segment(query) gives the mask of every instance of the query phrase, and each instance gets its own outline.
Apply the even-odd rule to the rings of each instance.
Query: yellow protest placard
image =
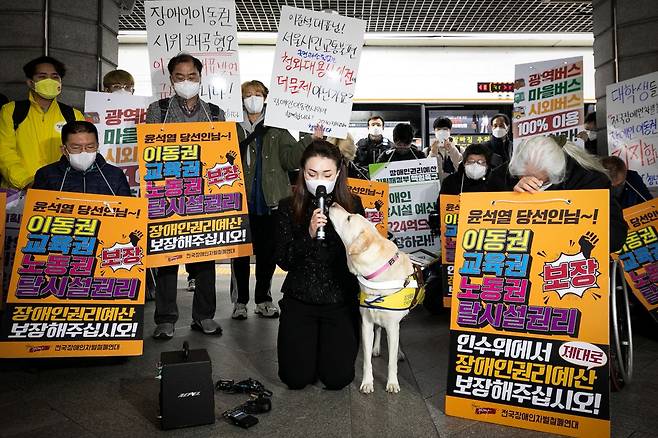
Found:
[[[443,286],[443,305],[448,308],[451,306],[453,285],[454,265],[454,261],[459,213],[459,195],[440,195],[440,220],[441,242],[441,258]]]
[[[626,241],[622,249],[613,255],[621,260],[624,270],[624,277],[636,297],[653,317],[658,321],[658,199],[651,200],[623,210],[623,215],[629,227]]]
[[[389,191],[388,184],[376,181],[372,181],[353,178],[348,178],[348,188],[352,194],[360,197],[365,211],[365,216],[377,229],[382,236],[387,237],[388,229],[388,199]]]
[[[192,123],[138,124],[138,138],[141,182],[140,193],[148,200],[147,253],[147,266],[152,267],[247,256],[253,254],[243,173],[235,124],[227,122],[198,122]]]
[[[465,193],[461,194],[451,318],[451,341],[446,408],[446,414],[477,420],[571,436],[602,437],[610,435],[609,389],[609,190],[584,190],[580,191],[552,191],[533,194],[507,193]]]
[[[91,194],[29,190],[26,197],[6,309],[4,313],[0,333],[0,357],[41,357],[141,355],[143,346],[143,311],[145,284],[145,245],[146,203],[142,199]]]

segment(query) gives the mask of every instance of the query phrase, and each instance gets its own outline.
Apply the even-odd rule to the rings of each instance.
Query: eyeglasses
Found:
[[[468,160],[464,163],[468,165],[477,164],[482,165],[486,165],[486,160]]]
[[[122,89],[127,91],[132,92],[134,91],[134,87],[132,85],[122,84],[113,84],[108,87],[111,91],[117,91]]]
[[[83,151],[88,152],[97,152],[99,147],[97,143],[92,143],[94,144],[80,145],[66,145],[67,150],[71,153],[75,154],[83,152]]]

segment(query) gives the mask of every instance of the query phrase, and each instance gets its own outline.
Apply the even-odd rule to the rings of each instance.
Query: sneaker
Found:
[[[163,323],[157,325],[152,336],[153,338],[158,339],[168,340],[173,338],[175,327],[173,323]]]
[[[193,278],[188,280],[188,291],[193,292],[195,291],[195,278],[194,280]]]
[[[212,319],[205,319],[200,321],[193,321],[191,328],[194,330],[201,331],[205,334],[210,335],[222,335],[223,331],[220,325]]]
[[[269,318],[278,318],[280,313],[278,308],[270,301],[257,304],[254,312],[262,317]]]
[[[243,320],[247,319],[247,312],[246,305],[241,303],[236,303],[232,314],[232,319],[239,320]]]

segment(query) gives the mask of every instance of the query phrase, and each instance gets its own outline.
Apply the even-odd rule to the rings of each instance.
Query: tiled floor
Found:
[[[225,267],[218,266],[218,319],[225,329],[222,337],[208,337],[189,329],[192,294],[183,290],[179,292],[181,315],[174,340],[159,343],[146,337],[143,357],[125,359],[0,361],[0,437],[144,437],[153,436],[186,437],[198,436],[339,437],[537,437],[549,435],[446,416],[443,412],[448,351],[448,319],[446,315],[432,316],[419,308],[405,319],[401,332],[401,344],[408,359],[398,367],[402,391],[395,396],[384,392],[386,372],[386,356],[374,360],[376,389],[374,395],[359,394],[361,356],[357,360],[357,377],[350,387],[338,392],[325,391],[318,385],[299,391],[288,391],[277,378],[276,348],[277,320],[260,319],[251,313],[246,321],[230,320],[231,304],[227,291],[228,277]],[[154,378],[160,352],[180,348],[184,340],[188,340],[192,348],[206,348],[212,358],[213,379],[228,378],[239,380],[249,377],[258,379],[274,392],[272,412],[258,416],[261,423],[246,431],[219,420],[214,425],[160,432],[156,418],[159,381]],[[658,436],[658,417],[655,410],[658,400],[658,341],[647,336],[653,334],[654,326],[648,325],[635,338],[636,369],[634,382],[622,392],[612,395],[612,436],[638,438]],[[245,402],[245,396],[216,393],[216,414]],[[151,334],[154,305],[150,301],[146,306],[146,334]],[[284,276],[276,275],[273,289],[278,290]],[[186,282],[180,277],[180,288]]]

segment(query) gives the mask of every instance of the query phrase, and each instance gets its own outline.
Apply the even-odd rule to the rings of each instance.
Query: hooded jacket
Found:
[[[2,186],[22,189],[32,182],[36,171],[43,166],[55,162],[61,154],[61,127],[67,122],[62,114],[56,99],[53,100],[48,109],[44,112],[40,105],[36,101],[31,91],[29,95],[30,106],[27,116],[19,126],[14,131],[13,116],[16,102],[10,102],[4,105],[0,112],[0,172],[2,176]],[[74,108],[75,120],[84,120],[83,114]]]
[[[106,162],[102,155],[97,154],[94,164],[86,171],[82,172],[71,167],[68,158],[62,155],[58,161],[41,168],[36,172],[32,188],[46,190],[122,196],[132,196],[127,178],[122,170]]]

